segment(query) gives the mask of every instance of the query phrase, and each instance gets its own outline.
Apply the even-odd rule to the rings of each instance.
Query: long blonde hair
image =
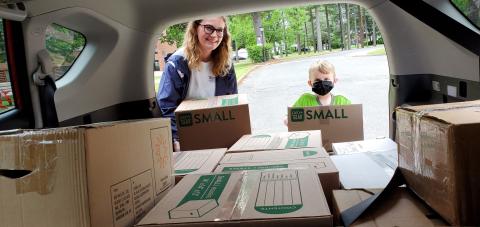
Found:
[[[230,43],[231,43],[230,33],[228,31],[226,18],[222,16],[225,26],[222,41],[216,49],[212,51],[211,55],[212,63],[212,73],[216,76],[225,76],[229,71],[231,67],[231,61],[230,57],[231,49]],[[184,38],[184,42],[183,45],[185,48],[184,52],[190,69],[195,69],[199,67],[200,61],[200,53],[199,42],[198,38],[197,29],[200,24],[202,20],[189,21]]]

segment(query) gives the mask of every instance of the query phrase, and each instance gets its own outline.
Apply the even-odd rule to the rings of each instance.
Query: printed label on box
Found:
[[[196,182],[190,190],[180,202],[177,206],[169,211],[169,219],[194,218],[199,218],[215,209],[219,205],[218,201],[230,177],[230,174],[218,174],[216,175],[208,175],[200,176]]]
[[[153,207],[154,203],[152,183],[152,174],[150,169],[133,177],[111,186],[111,195],[114,226],[131,226],[142,218],[146,213],[149,210]]]
[[[297,170],[289,170],[291,171],[273,172],[262,172],[259,184],[259,188],[255,204],[255,210],[262,213],[271,214],[284,214],[296,211],[302,208],[303,206],[301,191]]]
[[[170,135],[169,127],[161,127],[159,128],[151,129],[150,131],[153,160],[155,185],[155,196],[159,196],[163,192],[171,186],[172,182],[171,178],[172,172],[172,145],[171,138],[167,135]]]

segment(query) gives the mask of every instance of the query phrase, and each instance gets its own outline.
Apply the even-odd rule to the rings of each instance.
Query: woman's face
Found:
[[[220,44],[223,38],[224,31],[225,27],[225,23],[221,17],[216,18],[203,19],[198,26],[197,29],[198,38],[201,50],[205,52],[209,53],[217,48]]]

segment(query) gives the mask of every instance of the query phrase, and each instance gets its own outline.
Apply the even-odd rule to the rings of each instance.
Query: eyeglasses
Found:
[[[213,34],[213,32],[216,32],[216,35],[222,37],[224,34],[224,30],[225,30],[224,28],[220,28],[218,29],[211,25],[205,24],[199,24],[199,25],[203,26],[204,30],[205,33],[209,35]]]

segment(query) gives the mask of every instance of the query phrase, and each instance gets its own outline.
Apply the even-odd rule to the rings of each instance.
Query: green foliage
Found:
[[[249,58],[254,62],[258,63],[259,62],[263,62],[265,57],[265,61],[266,61],[272,58],[273,54],[272,55],[273,48],[273,44],[267,43],[264,47],[255,45],[248,46],[247,49]]]
[[[85,40],[84,36],[80,33],[71,30],[59,25],[53,24],[47,29],[46,36],[46,48],[50,53],[52,55],[58,55],[63,57],[64,61],[61,65],[71,65],[76,58],[82,50],[85,45]]]
[[[252,45],[251,46],[247,46],[248,56],[253,62],[261,62],[263,61],[263,57],[262,50],[263,50],[262,46]]]
[[[238,49],[242,48],[246,48],[247,46],[256,45],[256,37],[254,32],[252,19],[250,14],[242,14],[240,15],[230,16],[228,20],[228,28],[231,35],[233,41],[235,41]]]
[[[160,37],[160,41],[164,43],[167,43],[171,45],[175,44],[177,47],[182,45],[183,43],[184,35],[186,30],[187,24],[188,23],[184,23],[175,25],[169,27],[164,34]]]

